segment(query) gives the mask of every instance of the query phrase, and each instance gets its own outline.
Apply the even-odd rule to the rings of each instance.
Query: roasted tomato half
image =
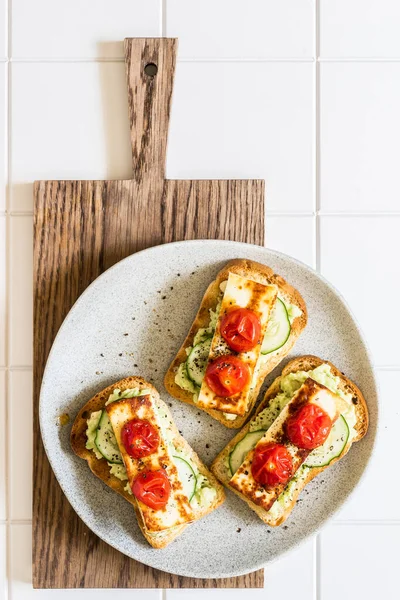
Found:
[[[250,381],[251,375],[248,365],[235,356],[227,355],[219,357],[208,364],[205,375],[205,380],[209,388],[217,395],[223,397],[228,397],[233,396],[241,392]]]
[[[221,320],[220,330],[221,334],[231,349],[237,352],[245,352],[254,348],[257,344],[261,343],[260,337],[261,333],[261,323],[259,318],[256,313],[251,310],[244,308],[236,308],[227,313]]]
[[[164,508],[168,502],[171,491],[171,486],[167,476],[162,470],[154,471],[146,470],[148,471],[142,471],[136,478],[132,486],[132,492],[136,498],[154,510],[158,510]]]
[[[253,478],[259,483],[269,487],[273,487],[279,484],[285,484],[291,478],[293,471],[292,457],[285,446],[277,443],[261,443],[256,448],[251,466]]]
[[[160,441],[158,430],[147,420],[133,419],[124,424],[121,433],[121,439],[127,453],[133,458],[138,459],[153,454],[158,448]]]
[[[332,428],[332,421],[328,414],[321,408],[313,403],[309,403],[304,405],[290,417],[287,423],[286,430],[287,435],[290,441],[299,448],[312,450],[322,445],[326,440]]]

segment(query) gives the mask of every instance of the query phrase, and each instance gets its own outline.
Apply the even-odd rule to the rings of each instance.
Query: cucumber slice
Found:
[[[197,479],[194,471],[190,464],[186,460],[182,458],[177,456],[173,456],[178,472],[178,476],[182,483],[184,492],[189,499],[191,501],[195,493],[197,483]]]
[[[100,418],[95,439],[95,444],[98,450],[107,461],[112,464],[123,464],[122,458],[118,446],[107,412],[104,409]]]
[[[266,431],[267,430],[259,430],[247,433],[245,437],[240,440],[233,449],[229,456],[229,464],[232,476],[235,474],[244,461],[247,455],[256,445],[258,441],[262,438]]]
[[[187,371],[189,379],[191,379],[195,385],[201,387],[208,360],[212,339],[212,337],[209,337],[195,346],[194,346],[187,359]]]
[[[344,417],[342,415],[336,420],[328,437],[324,444],[311,452],[306,459],[305,464],[308,467],[320,467],[329,465],[331,461],[341,455],[347,443],[350,433],[348,425]]]
[[[261,348],[261,354],[268,354],[278,349],[284,345],[290,335],[291,327],[287,310],[285,305],[278,297],[276,303],[272,311],[271,315]]]

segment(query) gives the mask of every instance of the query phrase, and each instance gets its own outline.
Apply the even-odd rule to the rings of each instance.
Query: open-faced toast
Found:
[[[352,444],[358,441],[366,434],[368,427],[368,412],[366,402],[359,388],[342,373],[330,362],[311,355],[306,355],[295,359],[289,362],[283,370],[281,376],[274,381],[267,391],[254,416],[220,453],[213,462],[211,469],[219,480],[248,504],[266,524],[273,527],[281,525],[288,517],[295,505],[300,493],[309,482],[326,468],[331,466],[347,454]],[[236,465],[232,465],[233,452],[249,433],[261,428],[263,411],[273,408],[272,423],[282,410],[281,406],[273,407],[273,403],[282,392],[281,384],[287,376],[293,374],[294,378],[299,377],[298,387],[304,378],[300,373],[308,373],[311,378],[319,379],[314,370],[319,370],[324,384],[336,394],[341,394],[342,398],[346,398],[346,409],[349,413],[349,435],[344,440],[338,456],[331,452],[329,461],[324,460],[314,461],[321,463],[328,462],[322,466],[303,467],[289,482],[284,493],[275,501],[270,510],[266,510],[254,502],[229,484],[233,477],[232,468],[235,469]],[[249,448],[254,447],[255,441]],[[328,374],[325,381],[326,371]],[[268,431],[268,426],[264,429]]]
[[[253,409],[261,386],[265,378],[280,362],[290,351],[307,323],[307,310],[304,301],[299,292],[268,266],[246,259],[236,259],[228,262],[208,287],[201,302],[200,307],[187,336],[180,349],[166,373],[164,383],[167,390],[172,396],[182,401],[199,407],[229,428],[241,428]],[[198,401],[200,388],[195,385],[194,380],[186,377],[182,385],[181,373],[187,368],[182,368],[190,358],[189,350],[196,346],[199,331],[205,331],[205,335],[213,336],[215,332],[215,322],[213,327],[212,319],[218,322],[217,313],[224,295],[224,286],[228,280],[229,274],[233,274],[264,286],[272,286],[275,290],[275,297],[281,300],[288,327],[287,334],[280,347],[265,354],[260,354],[254,370],[254,377],[247,398],[247,406],[244,414],[228,414],[229,410],[225,412],[199,405]]]
[[[215,490],[207,495],[207,502],[203,502],[203,495],[196,496],[196,501],[191,504],[192,513],[190,522],[201,518],[219,506],[224,500],[225,496],[223,488],[218,481],[202,462],[198,456],[178,431],[167,406],[160,398],[156,389],[141,377],[131,376],[115,383],[102,390],[87,402],[80,410],[74,422],[71,433],[71,445],[74,452],[80,457],[87,461],[91,471],[107,485],[126,499],[134,508],[139,525],[147,541],[155,548],[164,548],[178,536],[188,524],[186,523],[152,533],[146,528],[141,509],[137,500],[131,492],[127,474],[125,479],[121,479],[120,466],[123,470],[124,465],[114,465],[106,460],[88,440],[88,424],[93,416],[100,412],[104,414],[106,405],[112,395],[113,403],[124,402],[137,402],[139,398],[147,399],[163,418],[167,424],[169,445],[176,450],[175,454],[185,457],[197,474],[196,482],[201,479],[203,488],[209,486],[209,490]],[[133,390],[143,396],[136,395],[129,400],[129,390]],[[112,466],[115,473],[119,472],[120,478],[111,472]],[[161,438],[166,432],[160,429]],[[176,476],[176,469],[173,464],[172,468]],[[97,418],[97,424],[100,420],[100,414]]]

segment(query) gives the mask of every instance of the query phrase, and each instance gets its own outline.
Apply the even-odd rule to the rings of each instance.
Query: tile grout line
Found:
[[[333,527],[340,526],[338,527],[345,526],[381,526],[394,527],[392,526],[400,527],[400,519],[385,519],[381,520],[367,519],[354,520],[350,519],[345,519],[341,520],[336,520],[329,524]]]
[[[322,579],[321,575],[322,575],[321,571],[322,545],[321,533],[318,533],[315,539],[315,596],[316,600],[322,600]]]
[[[0,367],[0,371],[9,372],[15,372],[13,371],[19,372],[32,371],[34,366],[30,365],[16,365],[14,366],[4,366]]]
[[[167,37],[166,31],[167,31],[166,23],[167,5],[167,0],[160,0],[160,8],[161,14],[160,23],[161,33],[161,37]],[[167,600],[167,592],[165,588],[161,590],[160,591],[160,600]]]
[[[167,37],[167,0],[160,0],[161,6],[161,37]]]
[[[400,57],[350,57],[324,58],[318,57],[317,59],[310,57],[303,58],[295,57],[217,57],[181,57],[177,58],[177,63],[235,63],[239,64],[254,63],[303,63],[307,64],[314,63],[323,63],[330,64],[334,63],[351,64],[376,63],[400,63]],[[96,63],[101,62],[120,63],[125,61],[124,56],[111,57],[66,57],[60,56],[55,58],[47,57],[14,57],[0,58],[1,63],[56,63]],[[161,27],[165,32],[166,28],[165,9],[161,9],[162,21]],[[165,34],[159,37],[166,37]],[[167,0],[159,0],[162,2]]]
[[[33,367],[32,365],[14,365],[9,367],[2,365],[4,366],[0,366],[0,372],[15,371],[17,372],[32,371]],[[382,373],[394,371],[395,372],[400,371],[400,364],[398,365],[373,365],[374,371],[381,371]]]
[[[0,366],[0,372],[8,372],[6,371],[15,372],[24,372],[33,370],[33,365],[20,365],[6,366],[2,365],[4,366]],[[373,365],[374,370],[382,372],[396,372],[400,371],[400,364],[394,364],[392,365]]]
[[[298,212],[294,211],[288,211],[286,212],[270,210],[266,209],[266,216],[281,218],[305,218],[309,217],[336,218],[379,218],[392,217],[396,218],[400,217],[400,211],[371,211],[367,212],[359,211],[338,212],[332,211],[323,211],[319,209],[311,211],[302,211]],[[4,210],[0,212],[0,217],[5,217],[9,216],[14,217],[20,217],[33,216],[33,210]],[[168,178],[168,180],[176,180],[173,178]],[[314,183],[314,189],[316,186],[314,181]],[[73,179],[67,181],[74,181]],[[197,180],[202,180],[201,178]]]
[[[334,520],[330,520],[326,526],[332,527],[355,526],[359,527],[372,526],[400,527],[400,519],[362,519],[358,520],[354,519],[338,519]],[[0,525],[5,525],[9,524],[13,526],[18,525],[22,526],[25,525],[29,526],[32,525],[32,519],[0,519]],[[321,532],[319,535],[325,530],[323,528]]]
[[[320,42],[320,9],[319,0],[315,0],[315,29],[314,33],[315,51],[314,88],[314,98],[315,156],[315,161],[314,165],[315,171],[315,205],[314,228],[315,266],[316,271],[320,274],[321,264],[321,243],[320,220],[319,214],[321,205],[320,190],[320,77],[319,64]],[[320,536],[318,533],[315,540],[314,571],[314,596],[315,600],[320,600],[322,596],[321,581],[321,559]]]
[[[304,63],[308,64],[313,63],[343,63],[351,64],[374,63],[400,63],[400,57],[343,57],[319,58],[307,57],[303,58],[299,57],[216,57],[181,57],[177,58],[177,62],[182,63],[235,63],[239,64],[254,63]],[[42,57],[14,57],[0,58],[0,63],[74,63],[94,63],[101,62],[120,63],[125,61],[124,56],[108,57],[72,57]],[[162,21],[161,26],[162,31],[166,31],[166,27],[165,8],[161,8]],[[167,0],[159,0],[163,3]],[[165,34],[159,37],[167,37]]]
[[[7,170],[6,211],[7,209],[6,226],[6,319],[5,336],[6,350],[5,348],[7,369],[6,372],[6,429],[5,433],[6,441],[6,504],[7,526],[6,566],[7,580],[7,592],[8,600],[12,600],[12,576],[11,543],[11,466],[10,462],[11,420],[10,395],[11,384],[10,369],[10,350],[11,282],[11,218],[9,214],[11,207],[11,106],[12,98],[11,94],[12,86],[12,73],[9,59],[7,64]],[[7,37],[8,59],[12,57],[12,0],[7,0]]]

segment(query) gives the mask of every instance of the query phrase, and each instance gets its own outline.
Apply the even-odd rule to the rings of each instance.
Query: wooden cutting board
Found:
[[[121,259],[143,248],[177,240],[201,238],[227,239],[264,245],[264,182],[260,180],[216,180],[186,181],[166,180],[164,176],[168,129],[177,47],[176,39],[125,39],[125,54],[132,150],[133,179],[118,181],[40,181],[35,183],[34,232],[34,401],[33,530],[33,587],[38,588],[173,588],[183,587],[204,588],[263,587],[263,570],[237,578],[213,580],[194,579],[176,576],[150,568],[126,557],[97,538],[83,523],[72,509],[54,477],[42,445],[39,428],[38,406],[41,381],[46,360],[57,331],[73,303],[89,284],[105,270]]]

